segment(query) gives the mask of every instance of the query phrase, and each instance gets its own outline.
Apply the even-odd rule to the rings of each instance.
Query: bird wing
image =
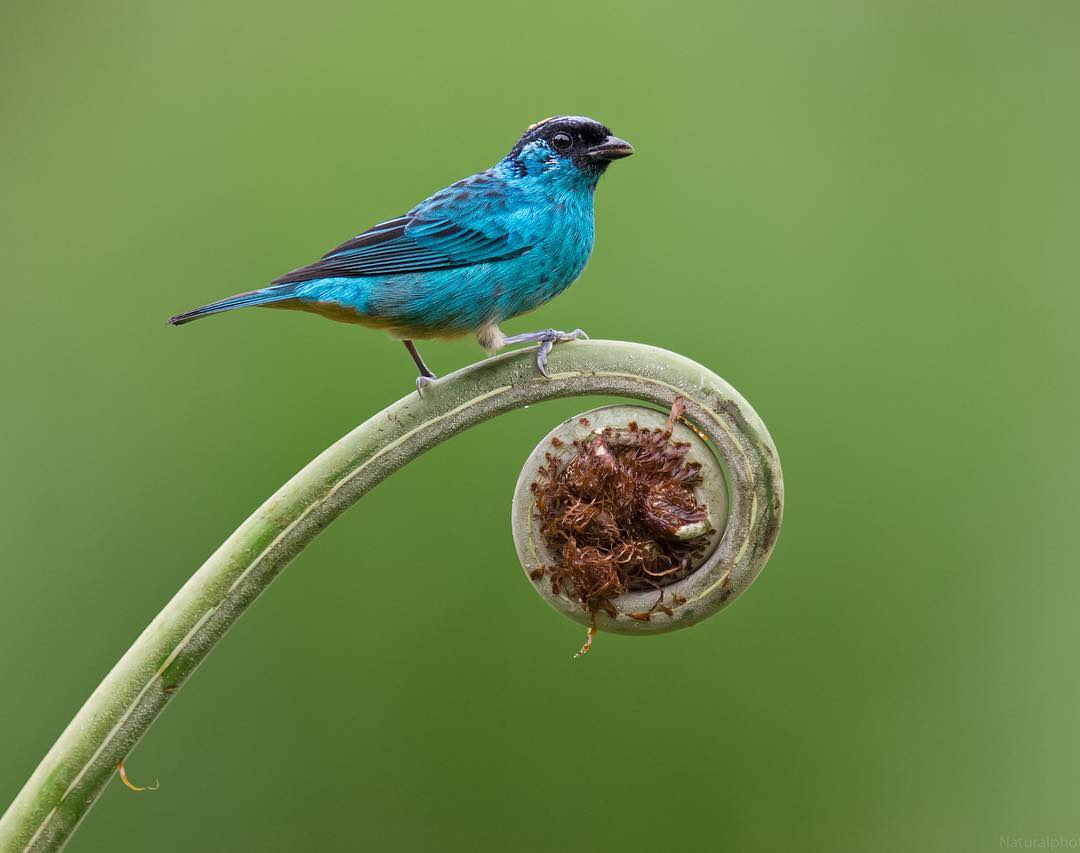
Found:
[[[481,226],[467,225],[444,216],[422,213],[422,206],[407,215],[377,225],[331,251],[318,261],[276,279],[275,284],[293,283],[322,278],[374,276],[412,273],[453,268],[514,258],[533,247],[516,240],[509,231],[490,221]]]

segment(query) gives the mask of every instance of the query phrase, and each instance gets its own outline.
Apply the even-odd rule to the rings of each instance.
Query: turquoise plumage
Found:
[[[539,341],[537,365],[544,372],[547,354],[556,342],[585,336],[578,330],[566,333],[549,330],[505,338],[498,324],[541,305],[567,288],[584,270],[594,243],[593,196],[597,182],[610,162],[632,154],[632,147],[589,118],[560,116],[532,125],[497,166],[456,183],[426,199],[403,216],[375,226],[326,254],[321,260],[282,276],[266,288],[234,296],[170,318],[173,325],[241,307],[261,306],[314,312],[337,320],[384,328],[404,342],[419,369],[418,391],[435,378],[416,351],[413,339],[473,335],[491,353],[510,343]]]

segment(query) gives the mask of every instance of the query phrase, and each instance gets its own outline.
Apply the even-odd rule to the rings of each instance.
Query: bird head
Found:
[[[629,143],[613,135],[607,127],[592,119],[580,116],[556,116],[537,123],[528,128],[505,158],[521,175],[553,173],[583,177],[586,181],[594,183],[612,161],[630,156],[635,151]]]

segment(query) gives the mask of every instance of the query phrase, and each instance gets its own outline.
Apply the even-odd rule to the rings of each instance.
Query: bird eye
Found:
[[[552,139],[552,143],[556,150],[563,152],[568,151],[572,145],[571,137],[566,132],[560,132],[553,135]]]

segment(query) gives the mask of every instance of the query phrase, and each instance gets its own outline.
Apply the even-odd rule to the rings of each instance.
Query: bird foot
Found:
[[[587,340],[588,336],[582,329],[576,329],[571,332],[565,332],[551,329],[531,333],[527,333],[506,338],[504,344],[531,342],[536,341],[539,345],[537,349],[536,363],[539,371],[545,378],[550,378],[546,369],[548,356],[556,343],[562,343],[577,340]]]
[[[438,377],[433,374],[429,376],[421,375],[417,377],[416,382],[417,393],[422,399],[424,389],[435,382]]]
[[[538,348],[536,361],[538,369],[545,378],[550,378],[546,369],[548,356],[556,343],[561,343],[584,339],[588,339],[587,333],[580,329],[576,329],[571,332],[563,332],[555,330],[545,330],[545,335],[540,340]]]

